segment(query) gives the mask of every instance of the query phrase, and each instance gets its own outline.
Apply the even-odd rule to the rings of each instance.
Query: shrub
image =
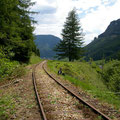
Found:
[[[19,62],[15,61],[11,61],[7,58],[7,54],[6,56],[2,50],[1,48],[0,51],[0,80],[2,80],[4,78],[9,76],[9,78],[12,74],[13,76],[13,71],[16,71],[18,68],[20,66]],[[18,74],[21,72],[19,72],[15,73]],[[14,70],[15,68],[16,70]],[[17,76],[18,76],[19,75],[17,75]],[[17,68],[17,69],[16,69],[16,68]]]
[[[111,66],[110,66],[104,71],[104,75],[103,75],[105,83],[106,83],[107,87],[111,90],[115,92],[120,92],[120,62],[117,61],[115,64],[111,64]]]

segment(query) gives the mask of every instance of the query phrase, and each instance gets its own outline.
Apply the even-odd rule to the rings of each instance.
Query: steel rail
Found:
[[[32,78],[35,92],[36,97],[40,111],[40,115],[41,115],[43,120],[47,120],[43,107],[41,103],[41,102],[38,92],[36,82],[35,69],[37,66],[38,65],[40,64],[37,64],[33,69],[32,74]]]
[[[66,90],[73,96],[75,97],[85,105],[92,109],[95,113],[99,115],[105,120],[112,120],[110,118],[103,113],[101,112],[93,106],[87,102],[85,101],[73,91],[68,88],[63,84],[57,80],[48,72],[44,66],[45,62],[42,67],[48,76],[54,80],[55,81]]]

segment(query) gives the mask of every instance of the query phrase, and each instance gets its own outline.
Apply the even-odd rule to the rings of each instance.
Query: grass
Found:
[[[10,117],[9,116],[15,113],[14,109],[15,107],[15,102],[14,104],[13,99],[11,95],[8,94],[3,96],[0,98],[0,119],[2,120],[6,120]]]
[[[29,64],[35,64],[41,62],[43,60],[38,56],[37,56],[34,54],[33,53],[30,59]]]
[[[120,104],[119,100],[120,98],[114,94],[114,92],[109,91],[104,83],[100,73],[102,72],[101,70],[94,62],[91,64],[84,62],[68,62],[52,61],[48,61],[48,66],[52,72],[57,73],[60,68],[62,68],[62,70],[65,75],[61,75],[62,78],[66,80],[68,80],[75,85],[81,88],[85,91],[90,94],[95,98],[99,98],[101,101],[106,102],[113,105],[118,109],[120,108]]]

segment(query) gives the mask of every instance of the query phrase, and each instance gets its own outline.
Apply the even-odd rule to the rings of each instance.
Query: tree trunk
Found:
[[[69,62],[73,61],[72,60],[70,55],[69,58]]]

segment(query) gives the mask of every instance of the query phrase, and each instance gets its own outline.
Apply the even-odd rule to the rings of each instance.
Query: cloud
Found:
[[[102,0],[102,4],[106,6],[113,6],[116,2],[118,0]]]
[[[50,6],[41,6],[38,11],[41,13],[39,14],[52,14],[56,13],[57,8]]]
[[[115,20],[119,18],[120,16],[118,11],[120,11],[120,6],[119,8],[120,2],[120,0],[79,0],[33,0],[31,1],[36,1],[36,5],[34,6],[33,6],[32,10],[40,12],[39,14],[34,16],[34,17],[38,22],[38,24],[34,26],[36,26],[35,33],[38,34],[51,34],[61,37],[61,31],[63,27],[63,25],[69,12],[76,6],[77,12],[79,15],[80,21],[85,34],[85,44],[87,44],[97,36],[101,33],[104,32],[107,27],[112,20]]]
[[[91,37],[93,33],[94,36],[95,35],[99,35],[100,33],[104,32],[107,27],[112,20],[115,20],[119,18],[120,17],[118,13],[118,12],[120,9],[119,4],[120,6],[120,2],[119,0],[111,7],[112,6],[107,6],[106,8],[106,6],[101,4],[97,10],[92,11],[92,12],[87,14],[81,21],[82,21],[82,23],[84,30],[86,33],[87,34],[87,32],[86,31],[92,32],[91,33]],[[87,35],[86,38],[87,37],[86,41],[87,40],[86,42],[88,42],[89,39]],[[86,24],[87,23],[89,24]]]

